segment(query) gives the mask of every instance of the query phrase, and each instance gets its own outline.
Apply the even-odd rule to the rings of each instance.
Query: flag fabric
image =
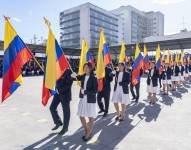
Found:
[[[119,63],[124,62],[125,58],[125,53],[126,55],[125,51],[126,51],[125,41],[122,41],[121,49],[119,57]]]
[[[183,63],[184,63],[186,55],[185,54],[183,50],[181,50],[180,62]]]
[[[132,84],[135,85],[140,81],[140,71],[143,65],[143,57],[140,50],[139,45],[140,44],[136,44],[135,59],[133,65],[132,80]]]
[[[27,47],[23,41],[19,36],[9,21],[8,18],[5,17],[5,24],[4,43],[4,48],[3,67],[3,72],[2,91],[2,102],[6,100],[23,82],[22,75],[22,69],[23,67],[33,56],[31,52]]]
[[[158,43],[158,47],[157,47],[155,59],[156,59],[156,69],[160,69],[161,65],[161,58],[160,45]]]
[[[107,45],[106,40],[103,29],[102,30],[100,34],[100,38],[104,39],[101,41],[105,42],[103,44],[102,54],[103,56],[104,64],[105,66],[112,63],[111,57],[109,51],[109,49]]]
[[[166,57],[165,62],[166,63],[170,63],[170,54],[169,49]]]
[[[84,38],[82,41],[82,46],[80,58],[80,61],[78,74],[81,75],[85,72],[83,72],[83,67],[85,63],[89,62],[91,59],[91,58],[90,54],[88,50],[88,46],[86,41]]]
[[[177,52],[176,51],[175,58],[175,62],[178,63],[179,61],[179,56]]]
[[[107,47],[105,38],[103,30],[101,30],[100,33],[100,39],[99,44],[98,55],[97,62],[96,73],[98,81],[98,91],[101,91],[103,87],[103,79],[105,76],[105,64],[104,60],[107,61],[103,58],[105,58],[105,54],[107,54],[104,52],[107,52]],[[109,59],[106,60],[109,62]]]
[[[56,93],[55,91],[56,81],[64,74],[65,70],[69,68],[69,64],[64,54],[62,49],[59,45],[50,27],[50,24],[46,18],[45,21],[45,22],[48,27],[49,30],[47,43],[46,52],[45,69],[43,85],[42,100],[42,104],[45,106],[48,102],[49,98]]]
[[[144,46],[144,53],[143,54],[144,58],[143,59],[144,63],[143,68],[143,72],[147,71],[149,68],[149,59],[147,51],[147,48],[145,44]]]

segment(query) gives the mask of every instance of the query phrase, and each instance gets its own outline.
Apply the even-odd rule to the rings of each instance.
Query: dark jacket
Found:
[[[185,68],[185,73],[188,73],[189,71],[189,67],[186,63]]]
[[[105,92],[106,91],[110,92],[111,88],[111,84],[110,84],[113,80],[112,69],[108,67],[105,67],[105,78],[103,80],[103,90],[101,90]]]
[[[119,86],[122,86],[123,92],[124,94],[128,94],[129,92],[129,88],[130,78],[130,74],[127,72],[123,72],[123,75],[122,80],[123,81],[119,82]],[[116,72],[115,81],[114,90],[115,92],[117,88],[118,80],[119,72]]]
[[[185,68],[182,64],[181,67],[181,71],[180,69],[181,75],[182,77],[184,74]]]
[[[151,69],[149,69],[147,80],[147,85],[150,85],[151,81],[153,86],[153,87],[157,87],[158,85],[159,72],[156,68],[155,66],[153,74],[151,77]]]
[[[176,76],[179,76],[180,71],[179,66],[175,65],[177,66],[174,66],[174,70],[172,71],[175,73],[172,73]]]
[[[59,80],[57,80],[56,84],[56,88],[58,91],[58,93],[62,95],[64,100],[71,100],[71,89],[73,81],[73,79],[71,77],[71,71],[68,69],[67,69],[64,74],[63,74]]]
[[[172,69],[169,67],[165,68],[162,72],[162,79],[164,80],[168,79],[166,80],[171,80],[171,77],[173,73]]]
[[[84,97],[84,95],[87,95],[87,102],[90,103],[96,103],[96,96],[98,88],[98,83],[96,78],[93,73],[91,73],[87,82],[86,86],[86,90],[85,90],[83,95],[81,91],[80,89],[79,97],[82,98]],[[80,82],[81,80],[81,88],[84,89],[84,85],[85,77],[87,75],[83,74],[85,75],[77,76],[77,78]]]
[[[189,72],[191,72],[191,64],[189,64]]]

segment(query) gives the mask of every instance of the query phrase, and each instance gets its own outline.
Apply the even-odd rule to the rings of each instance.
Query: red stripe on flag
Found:
[[[26,48],[25,48],[21,50],[17,55],[15,59],[11,65],[10,66],[8,70],[4,75],[3,77],[2,92],[2,101],[3,101],[11,95],[10,93],[9,95],[9,90],[12,84],[18,77],[22,72],[22,68],[24,64],[28,62],[32,57],[32,55],[30,51]]]
[[[57,61],[56,64],[57,78],[57,80],[64,74],[65,70],[69,68],[69,65],[67,60],[63,54]]]
[[[52,96],[49,90],[49,88],[48,90],[45,86],[45,81],[43,81],[43,86],[42,99],[42,103],[45,107],[46,106],[50,97]]]
[[[98,79],[98,92],[101,92],[103,88],[103,79]]]

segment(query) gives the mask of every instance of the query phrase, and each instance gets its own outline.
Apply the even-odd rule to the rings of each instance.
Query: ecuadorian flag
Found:
[[[133,65],[132,80],[132,84],[135,85],[140,81],[140,69],[142,68],[143,64],[143,57],[140,50],[139,45],[140,44],[136,44],[135,59]]]
[[[46,19],[45,18],[45,22],[48,27],[49,31],[47,43],[46,52],[45,69],[43,85],[42,102],[42,103],[44,106],[48,103],[48,99],[57,92],[55,90],[56,82],[63,74],[64,74],[65,70],[69,68],[69,64],[65,56],[54,35],[50,27],[50,24],[48,20]]]
[[[143,72],[147,71],[149,68],[149,58],[146,45],[144,45],[144,54],[143,52],[144,58],[143,59],[144,63],[143,68]]]
[[[3,72],[2,91],[2,101],[6,100],[23,82],[22,77],[22,69],[25,63],[26,63],[32,58],[32,54],[20,37],[18,35],[13,27],[9,21],[8,18],[5,17],[5,25],[4,44],[4,48],[3,67]]]
[[[126,50],[125,41],[123,40],[122,42],[121,49],[119,57],[119,63],[124,62],[125,61],[125,57],[126,53],[125,54]]]
[[[103,79],[105,76],[105,64],[106,64],[110,61],[108,55],[107,56],[108,52],[108,49],[106,43],[106,42],[105,38],[104,33],[102,28],[100,32],[100,37],[99,46],[98,53],[97,64],[96,73],[98,81],[98,91],[101,91],[103,88]]]
[[[161,65],[161,59],[162,55],[161,57],[160,45],[158,43],[158,47],[157,47],[155,59],[156,59],[156,69],[160,69]]]

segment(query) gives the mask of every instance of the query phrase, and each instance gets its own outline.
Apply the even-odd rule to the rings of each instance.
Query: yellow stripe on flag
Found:
[[[100,33],[100,38],[99,45],[98,54],[97,63],[96,74],[98,79],[101,79],[105,77],[105,69],[103,57],[102,50],[103,52],[103,47],[106,41],[105,42],[105,38],[103,30],[103,28]]]
[[[122,42],[120,55],[119,56],[119,63],[124,62],[125,58],[125,54],[126,48],[124,39]]]
[[[159,43],[156,51],[156,63],[160,58],[160,45]]]
[[[8,48],[9,44],[10,44],[17,34],[15,30],[11,24],[10,23],[8,19],[6,17],[5,20],[5,26],[4,41],[4,51]]]
[[[48,25],[49,31],[47,43],[46,52],[47,58],[46,69],[45,86],[47,88],[51,90],[54,90],[55,89],[56,81],[56,53],[55,42],[55,38],[53,33],[50,27],[50,23],[49,25],[46,21],[48,20],[45,20],[45,23]]]
[[[86,56],[87,58],[88,47],[87,43],[85,39],[83,39],[82,42],[82,48],[80,57],[80,61],[78,74],[81,75],[85,72],[83,72],[83,67],[84,65],[87,61]]]
[[[136,46],[135,55],[135,59],[139,56],[140,52],[139,44],[137,42]]]

